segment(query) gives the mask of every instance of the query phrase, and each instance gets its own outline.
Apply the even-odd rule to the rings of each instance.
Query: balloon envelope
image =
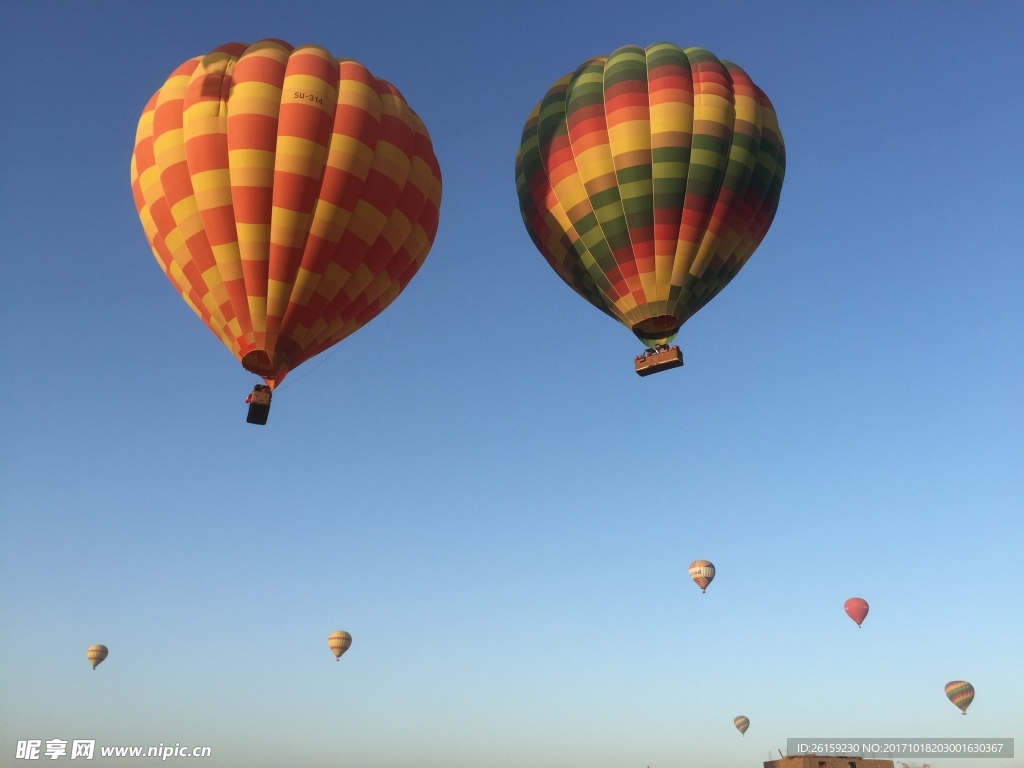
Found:
[[[868,614],[869,606],[867,602],[861,598],[850,598],[844,604],[844,609],[847,615],[859,626],[860,626]]]
[[[710,561],[704,560],[696,560],[689,566],[689,574],[691,579],[701,588],[703,593],[714,578],[716,572],[714,566]]]
[[[975,693],[974,687],[971,683],[964,681],[951,681],[945,685],[945,693],[948,699],[966,715],[966,711],[973,700]]]
[[[90,646],[87,650],[87,659],[94,670],[108,655],[108,648],[103,645],[98,644]]]
[[[627,327],[649,348],[671,341],[683,323],[713,298],[737,274],[763,239],[776,213],[784,175],[785,151],[774,108],[766,95],[739,66],[700,48],[681,49],[667,42],[646,47],[626,46],[605,57],[591,58],[555,82],[527,118],[516,159],[516,180],[522,218],[535,246],[563,281],[589,302]]]
[[[750,722],[748,718],[744,716],[737,716],[734,720],[734,725],[740,732],[743,736],[747,730],[749,726]]]
[[[142,225],[157,262],[181,297],[244,366],[274,387],[290,370],[359,329],[389,305],[407,285],[427,255],[436,232],[441,192],[440,172],[426,128],[393,85],[375,77],[357,61],[335,58],[323,48],[267,39],[253,44],[230,43],[180,65],[148,102],[139,121],[131,166],[132,192]]]
[[[328,644],[330,649],[337,659],[340,659],[341,655],[345,653],[352,644],[352,637],[348,632],[342,631],[335,631],[328,636]]]

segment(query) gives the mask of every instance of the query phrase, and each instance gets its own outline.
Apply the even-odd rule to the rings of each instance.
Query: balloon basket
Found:
[[[665,370],[682,366],[683,358],[680,348],[676,346],[658,348],[654,350],[649,350],[635,358],[635,369],[637,374],[642,377]]]
[[[247,397],[246,401],[249,405],[246,422],[252,424],[265,425],[268,418],[272,396],[272,392],[269,386],[263,385],[256,385],[252,393]]]

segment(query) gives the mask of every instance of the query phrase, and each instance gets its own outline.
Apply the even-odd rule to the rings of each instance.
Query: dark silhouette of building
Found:
[[[786,756],[776,760],[763,762],[764,768],[894,768],[893,760],[875,759],[869,759],[853,756],[821,756],[812,754],[808,755]]]

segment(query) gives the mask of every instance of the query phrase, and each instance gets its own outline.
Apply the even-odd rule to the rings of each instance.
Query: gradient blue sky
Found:
[[[756,768],[790,737],[1015,736],[1016,759],[938,761],[943,768],[1004,768],[1024,762],[1024,471],[1024,279],[1021,3],[293,2],[20,3],[0,7],[4,118],[0,120],[3,358],[8,361],[0,420],[0,580],[0,764],[12,764],[17,739],[96,739],[100,745],[210,744],[210,768],[685,767]],[[395,305],[334,351],[295,371],[277,394],[267,428],[245,425],[243,398],[254,382],[173,293],[150,253],[130,197],[129,162],[137,119],[149,96],[179,62],[225,43],[269,37],[321,45],[396,83],[430,130],[445,180],[439,232],[427,263]],[[632,372],[635,338],[568,290],[535,252],[519,217],[512,165],[524,119],[552,82],[588,57],[661,40],[704,47],[743,66],[776,104],[789,159],[778,218],[748,267],[681,332],[686,367],[642,380]],[[972,680],[978,696],[965,718],[942,695],[948,680]],[[719,574],[705,596],[686,577],[695,558],[711,558]],[[351,631],[353,648],[336,665],[325,643],[332,629]],[[841,611],[854,594],[871,602],[861,631]],[[94,674],[84,659],[88,644],[108,644],[111,656]],[[743,739],[731,723],[739,713],[752,721]]]

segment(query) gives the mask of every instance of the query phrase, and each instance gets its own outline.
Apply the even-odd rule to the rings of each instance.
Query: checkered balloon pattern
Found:
[[[231,43],[179,65],[147,103],[139,121],[131,165],[132,192],[142,225],[157,262],[181,297],[245,367],[275,387],[290,370],[358,330],[394,301],[425,260],[437,229],[441,191],[440,172],[426,128],[393,85],[375,77],[357,61],[336,58],[323,48],[311,45],[294,47],[278,39],[251,44]]]

